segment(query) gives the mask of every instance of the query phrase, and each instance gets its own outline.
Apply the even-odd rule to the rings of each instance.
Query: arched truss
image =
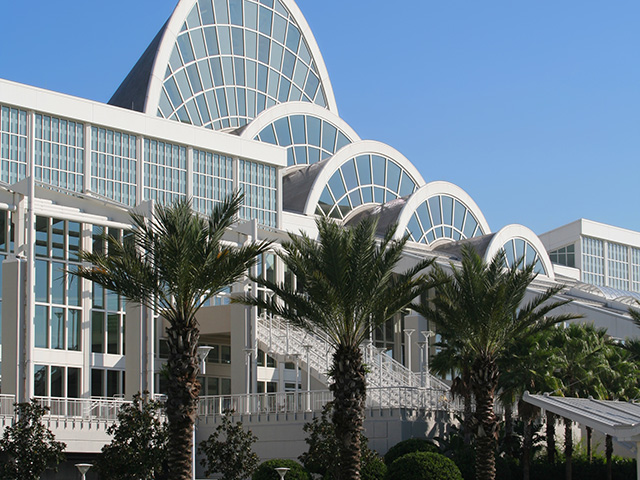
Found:
[[[425,182],[418,170],[401,154],[390,146],[374,141],[367,140],[352,143],[344,147],[333,156],[324,162],[310,189],[304,209],[305,215],[321,214],[343,219],[353,210],[363,205],[372,204],[382,204],[396,198],[410,195]]]
[[[400,237],[408,232],[412,241],[429,245],[433,245],[444,240],[454,241],[479,236],[490,233],[490,228],[484,216],[477,205],[469,195],[459,187],[451,183],[443,181],[435,181],[427,184],[420,188],[410,197],[400,213],[397,220],[398,226],[396,236]]]
[[[280,146],[287,147],[288,166],[298,165],[313,164],[330,157],[344,146],[360,139],[354,130],[343,120],[326,109],[313,104],[302,102],[288,102],[273,107],[263,112],[242,131],[241,136]]]
[[[504,227],[495,234],[488,246],[485,253],[485,260],[490,261],[501,249],[505,250],[507,263],[510,266],[523,257],[526,265],[534,264],[536,273],[546,276],[554,280],[555,276],[551,262],[544,246],[535,233],[528,228],[518,224],[512,224]]]
[[[278,103],[301,100],[325,107],[337,114],[337,107],[326,68],[315,39],[305,19],[293,0],[237,0],[181,0],[168,22],[154,62],[146,101],[145,113],[212,128],[217,130],[244,125],[264,110]]]

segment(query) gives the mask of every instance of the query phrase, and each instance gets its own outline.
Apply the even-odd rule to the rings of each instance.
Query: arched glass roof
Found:
[[[265,109],[282,102],[295,101],[312,102],[328,108],[327,91],[321,79],[322,75],[299,25],[281,0],[198,0],[191,9],[178,34],[170,55],[159,97],[157,116],[218,130],[233,127],[243,126]]]
[[[540,274],[547,275],[547,272],[544,266],[541,258],[536,248],[528,241],[522,238],[514,238],[507,241],[502,247],[505,252],[507,264],[510,267],[522,259],[521,265],[534,265],[534,272]]]
[[[317,214],[330,216],[334,218],[343,219],[355,208],[367,204],[380,204],[388,202],[400,197],[411,195],[417,189],[417,184],[409,172],[397,162],[388,157],[377,154],[364,154],[350,158],[341,165],[330,178],[320,196],[316,209]]]
[[[460,200],[449,194],[439,194],[432,196],[420,204],[409,219],[406,230],[412,241],[429,245],[442,238],[457,240],[465,239],[486,234],[478,219],[471,210]]]
[[[254,139],[258,140],[287,148],[288,165],[313,164],[332,156],[338,150],[353,141],[346,134],[333,124],[315,115],[307,115],[297,114],[281,118],[266,126]]]

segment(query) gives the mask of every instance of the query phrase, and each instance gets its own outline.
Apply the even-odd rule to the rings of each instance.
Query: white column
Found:
[[[311,379],[310,353],[312,345],[306,343],[303,347],[306,353],[307,376],[306,383],[306,394],[305,411],[311,411],[311,399],[310,395]]]
[[[412,372],[412,368],[411,345],[411,336],[415,331],[415,329],[403,329],[406,336],[406,366],[409,371]],[[410,376],[410,382],[412,381],[412,376]],[[410,387],[414,386],[410,383]]]
[[[26,402],[34,396],[34,370],[33,359],[34,335],[33,322],[35,309],[34,305],[35,267],[35,214],[34,210],[35,188],[35,112],[31,111],[29,114],[29,130],[30,140],[28,143],[28,189],[27,234],[27,263],[26,286],[25,332],[24,361],[25,366],[24,375],[25,375],[22,393],[25,396],[19,400],[22,402]]]
[[[426,385],[423,381],[423,385],[430,389],[430,383],[429,360],[429,356],[430,338],[436,335],[432,330],[426,330],[428,331],[423,331],[419,332],[424,336],[425,341],[424,342],[424,363],[426,371]]]

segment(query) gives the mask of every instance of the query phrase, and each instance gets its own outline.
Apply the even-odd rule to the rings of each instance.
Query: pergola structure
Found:
[[[524,392],[523,400],[542,409],[548,410],[561,417],[566,418],[616,438],[620,441],[631,441],[636,443],[637,478],[640,480],[640,404],[631,402],[599,400],[591,398],[573,398],[552,396],[548,394],[534,395]]]

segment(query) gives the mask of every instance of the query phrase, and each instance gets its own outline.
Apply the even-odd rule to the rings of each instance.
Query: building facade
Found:
[[[268,238],[277,242],[301,230],[315,237],[315,215],[326,215],[348,225],[368,216],[378,217],[380,228],[397,223],[397,236],[410,235],[405,262],[433,256],[443,265],[457,261],[460,246],[470,242],[488,259],[504,249],[509,265],[521,258],[539,274],[530,294],[558,281],[576,284],[570,270],[554,266],[599,250],[589,242],[575,244],[569,258],[569,244],[545,243],[526,227],[512,224],[493,233],[477,204],[460,187],[444,181],[426,181],[412,163],[393,147],[362,138],[339,116],[328,73],[310,29],[294,0],[182,0],[107,105],[0,79],[0,245],[2,293],[2,412],[7,416],[11,403],[35,397],[50,405],[56,433],[77,454],[98,452],[108,438],[103,430],[121,403],[140,390],[163,393],[162,367],[166,352],[163,319],[85,280],[63,274],[79,266],[78,250],[104,250],[103,231],[122,239],[130,229],[129,211],[150,215],[154,204],[190,197],[196,211],[206,214],[229,193],[238,190],[245,194],[239,221],[225,239],[237,243]],[[203,367],[198,439],[204,439],[215,425],[215,416],[228,406],[246,414],[263,440],[263,459],[286,447],[293,458],[300,452],[301,423],[327,400],[328,347],[320,338],[294,330],[277,319],[259,315],[256,310],[228,303],[231,296],[248,288],[241,282],[212,300],[199,314],[202,346],[212,347]],[[428,374],[434,326],[408,311],[372,333],[365,353],[371,372],[369,408],[396,412],[368,432],[379,452],[403,437],[426,431],[428,420],[408,413],[432,409],[447,414],[454,410],[444,383]],[[636,333],[623,314],[602,303],[577,299],[572,307],[609,326],[616,324],[620,335]],[[255,273],[271,279],[295,282],[272,251],[260,257]],[[638,288],[638,240],[628,248],[629,289]],[[612,246],[609,270],[612,279],[622,281],[621,251]],[[276,424],[286,426],[291,448],[274,429]]]

